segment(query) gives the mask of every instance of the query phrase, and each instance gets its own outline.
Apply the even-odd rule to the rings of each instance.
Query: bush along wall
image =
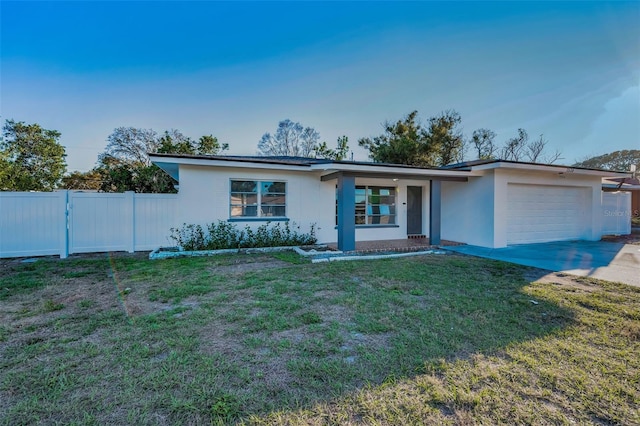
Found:
[[[170,228],[170,237],[183,251],[211,250],[245,248],[272,247],[309,245],[317,243],[315,224],[311,224],[309,233],[300,233],[300,226],[293,223],[291,227],[287,221],[282,227],[281,222],[272,225],[269,221],[255,229],[246,226],[241,231],[235,224],[222,221],[204,226],[184,223],[181,228]]]

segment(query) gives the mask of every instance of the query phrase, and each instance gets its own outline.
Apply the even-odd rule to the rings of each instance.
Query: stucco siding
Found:
[[[542,223],[538,237],[546,240],[544,225],[546,219],[544,215],[522,213],[522,221],[512,215],[517,211],[522,211],[524,204],[539,208],[535,201],[512,196],[513,192],[526,185],[527,192],[535,195],[544,204],[544,187],[549,194],[561,194],[564,187],[566,195],[579,194],[580,209],[567,205],[565,211],[581,222],[578,238],[597,241],[602,235],[601,181],[599,176],[572,174],[569,169],[563,172],[518,170],[498,168],[470,176],[467,182],[442,181],[442,218],[441,235],[442,239],[487,247],[505,247],[509,241],[514,242],[513,231],[517,225],[519,232],[527,232],[527,217]],[[285,181],[287,185],[286,204],[286,216],[290,222],[300,226],[302,232],[307,232],[311,223],[315,224],[319,243],[337,242],[337,232],[335,220],[336,180],[321,181],[321,172],[233,167],[218,168],[181,164],[180,171],[179,205],[177,213],[178,223],[205,224],[230,218],[230,183],[232,179],[247,180]],[[356,241],[402,239],[407,237],[407,186],[422,186],[422,234],[429,236],[429,180],[418,180],[383,178],[356,178],[355,185],[396,187],[395,224],[382,227],[356,227]],[[239,227],[249,226],[256,227],[268,220],[262,221],[236,221]],[[549,226],[557,226],[559,222],[551,217],[558,211],[549,213]]]
[[[550,210],[537,215],[523,213],[523,220],[514,221],[513,212],[524,207],[513,204],[523,202],[522,197],[514,197],[514,191],[525,190],[532,196],[547,193],[551,196],[566,193],[568,198],[579,194],[580,204],[578,209],[569,205],[572,201],[567,199],[566,214],[572,214],[571,220],[576,221],[575,228],[580,230],[567,235],[567,239],[574,237],[587,240],[598,240],[602,237],[601,190],[600,178],[596,176],[573,175],[569,172],[562,173],[498,169],[491,171],[487,171],[481,177],[470,177],[467,183],[443,182],[442,207],[442,238],[474,245],[497,248],[508,246],[508,242],[517,240],[513,233],[509,235],[509,229],[514,229],[519,226],[521,231],[526,231],[527,224],[526,215],[540,228],[537,238],[541,241],[550,241],[563,238],[561,233],[554,234],[550,229],[558,224],[558,219],[552,216],[558,214],[557,206],[545,206],[546,199],[524,200],[530,205],[541,210]],[[549,230],[542,229],[547,226]]]
[[[468,182],[442,182],[442,216],[441,235],[442,239],[480,246],[492,247],[494,238],[494,180],[492,171],[488,171],[482,177],[470,177]]]
[[[283,181],[287,182],[286,215],[291,224],[300,225],[300,232],[308,232],[310,225],[315,223],[318,240],[322,242],[330,242],[336,240],[334,227],[335,193],[334,187],[321,182],[319,173],[307,172],[277,171],[237,168],[227,168],[220,170],[197,166],[181,165],[178,216],[181,223],[202,225],[220,220],[227,221],[230,217],[230,183],[231,179],[248,180],[267,180]],[[263,221],[234,221],[238,227],[243,228],[248,225],[254,228],[266,222],[268,218]]]
[[[301,172],[236,168],[214,169],[200,166],[180,165],[180,182],[178,216],[180,223],[204,225],[219,220],[229,220],[229,203],[230,179],[258,180],[275,180],[287,182],[287,195],[286,203],[287,219],[300,225],[303,232],[307,231],[311,223],[315,224],[319,243],[337,242],[337,231],[335,221],[335,180],[321,182],[320,172]],[[396,223],[388,227],[356,227],[356,241],[364,241],[407,238],[407,186],[419,186],[423,188],[422,199],[423,234],[428,235],[429,187],[429,180],[356,179],[356,186],[362,185],[396,187]],[[247,225],[256,227],[265,222],[245,221],[238,221],[236,226],[243,227]]]

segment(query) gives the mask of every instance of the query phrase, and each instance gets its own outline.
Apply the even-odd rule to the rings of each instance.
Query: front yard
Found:
[[[143,255],[111,254],[27,263],[0,259],[0,424],[7,424],[278,424],[447,424],[545,423],[640,424],[640,288],[564,276],[543,277],[540,271],[504,263],[454,255],[310,265],[292,253],[148,261]]]

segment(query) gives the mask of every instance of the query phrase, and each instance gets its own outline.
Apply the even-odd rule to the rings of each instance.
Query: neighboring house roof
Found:
[[[629,177],[623,180],[619,179],[605,178],[602,179],[602,186],[604,190],[609,191],[640,191],[640,184],[635,184],[639,179],[633,179]],[[630,172],[625,175],[629,176]]]
[[[179,165],[194,165],[228,167],[252,167],[266,169],[309,171],[321,171],[325,173],[328,181],[329,176],[340,174],[348,174],[373,177],[380,176],[404,178],[455,180],[467,180],[468,176],[479,175],[482,171],[499,168],[553,172],[561,174],[568,173],[614,178],[628,176],[628,173],[559,165],[522,162],[503,160],[475,160],[439,167],[422,167],[396,164],[322,159],[291,156],[266,156],[200,155],[166,154],[153,153],[148,155],[152,162],[164,170],[175,179],[179,181]]]

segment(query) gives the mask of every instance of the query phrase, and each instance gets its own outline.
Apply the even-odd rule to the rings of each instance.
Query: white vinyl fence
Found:
[[[602,227],[602,235],[626,235],[631,233],[631,192],[602,192],[602,210],[603,214]]]
[[[132,192],[118,193],[96,193],[59,191],[48,193],[13,192],[0,192],[0,258],[48,255],[58,255],[63,258],[72,253],[151,250],[169,244],[170,227],[176,227],[177,194],[136,194]]]

